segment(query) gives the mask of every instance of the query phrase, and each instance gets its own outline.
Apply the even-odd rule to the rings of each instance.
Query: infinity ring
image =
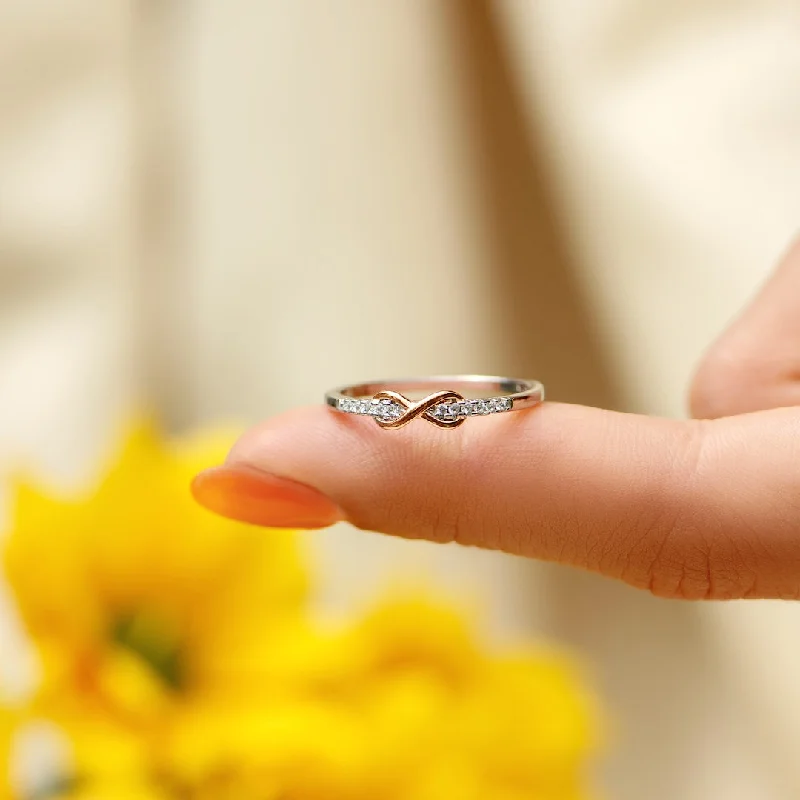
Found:
[[[480,375],[438,376],[396,380],[374,381],[337,388],[326,393],[325,403],[338,412],[372,417],[380,427],[388,429],[400,428],[418,417],[442,428],[457,428],[470,416],[481,416],[524,409],[537,405],[544,400],[544,387],[539,381]],[[420,399],[412,400],[407,395],[417,395],[432,391]],[[470,399],[468,395],[482,395],[476,399]]]

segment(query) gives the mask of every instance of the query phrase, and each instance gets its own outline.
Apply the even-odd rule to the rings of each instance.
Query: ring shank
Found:
[[[514,409],[520,409],[536,405],[544,400],[544,386],[538,381],[495,376],[473,375],[444,375],[436,376],[372,381],[340,387],[326,393],[325,399],[327,404],[336,408],[343,398],[359,398],[371,396],[383,391],[389,390],[401,393],[430,392],[441,390],[453,390],[470,397],[480,395],[497,394],[509,397],[513,402]]]

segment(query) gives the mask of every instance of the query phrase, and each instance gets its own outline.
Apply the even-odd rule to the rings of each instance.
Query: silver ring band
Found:
[[[538,405],[544,398],[544,386],[538,381],[494,376],[472,375],[457,375],[371,381],[342,387],[326,392],[325,403],[338,412],[372,417],[378,425],[384,428],[399,428],[418,416],[440,427],[451,428],[459,426],[470,416],[480,416],[524,409]],[[412,401],[403,393],[417,393],[432,392],[420,400]]]

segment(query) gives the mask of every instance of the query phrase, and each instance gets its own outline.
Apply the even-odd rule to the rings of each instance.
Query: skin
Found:
[[[689,394],[693,420],[669,420],[550,402],[530,411],[488,417],[455,432],[417,423],[387,434],[368,419],[347,417],[323,407],[300,409],[268,421],[247,432],[233,448],[225,465],[200,474],[192,486],[197,500],[220,514],[269,527],[324,527],[344,518],[360,528],[404,537],[477,546],[569,564],[621,580],[662,597],[687,599],[800,598],[800,242],[796,244],[750,306],[709,350],[698,369]]]

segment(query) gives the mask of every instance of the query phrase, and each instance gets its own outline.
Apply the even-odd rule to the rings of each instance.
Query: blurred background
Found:
[[[330,385],[400,374],[479,372],[539,377],[553,399],[680,417],[693,365],[707,344],[753,293],[797,231],[800,207],[800,8],[791,0],[398,0],[278,1],[250,0],[13,0],[0,5],[0,457],[3,468],[23,462],[65,481],[91,472],[132,409],[149,408],[175,434],[223,419],[247,424],[297,405],[317,403]],[[495,638],[547,637],[574,649],[586,663],[614,721],[614,738],[602,772],[607,795],[622,800],[776,799],[800,797],[800,683],[800,614],[794,605],[767,602],[692,605],[660,601],[603,579],[500,555],[381,538],[341,527],[312,537],[324,613],[347,614],[399,574],[423,575],[480,608]],[[12,614],[0,624],[1,670],[18,673],[22,650]]]

